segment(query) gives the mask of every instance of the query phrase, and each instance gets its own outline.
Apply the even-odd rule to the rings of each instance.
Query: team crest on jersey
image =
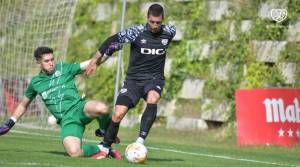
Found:
[[[126,93],[127,91],[127,89],[126,88],[122,88],[120,91],[120,93]]]
[[[168,43],[168,39],[162,39],[162,41],[161,41],[163,45],[167,45]]]
[[[61,76],[61,72],[60,71],[56,71],[54,75],[57,77]]]

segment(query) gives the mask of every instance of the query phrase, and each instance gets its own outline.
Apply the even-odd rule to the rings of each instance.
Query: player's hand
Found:
[[[85,75],[89,75],[95,72],[96,70],[97,65],[97,61],[93,59],[93,61],[92,59],[88,66],[85,73],[87,74]]]
[[[7,122],[0,127],[0,135],[3,135],[7,133],[7,131],[8,133],[10,129],[14,126],[15,122],[11,119],[10,118]]]

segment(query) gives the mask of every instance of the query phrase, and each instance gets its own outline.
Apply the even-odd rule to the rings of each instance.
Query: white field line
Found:
[[[43,166],[48,167],[72,167],[70,166],[63,165],[44,163],[28,162],[14,162],[2,161],[1,159],[0,164],[1,165],[10,165],[25,166],[34,166],[43,167],[41,166],[45,167]]]
[[[295,167],[300,167],[299,165],[295,165],[283,163],[277,163],[273,162],[256,160],[243,158],[237,158],[229,156],[223,155],[218,155],[199,153],[182,151],[173,149],[164,148],[152,147],[147,146],[148,149],[153,150],[157,150],[161,151],[177,153],[182,154],[198,156],[205,157],[223,159],[235,161],[248,162],[259,164],[264,164],[272,166],[276,166]],[[11,132],[15,133],[33,135],[39,136],[50,137],[59,138],[58,136],[48,135],[39,133],[27,132],[25,131],[11,130]],[[90,142],[100,142],[96,140],[83,139],[83,141]],[[126,144],[120,144],[123,145],[128,145]],[[1,160],[0,163],[1,165]]]

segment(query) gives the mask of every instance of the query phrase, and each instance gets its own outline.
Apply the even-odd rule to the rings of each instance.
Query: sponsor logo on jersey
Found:
[[[147,42],[147,40],[145,39],[141,39],[141,43],[144,44],[148,43]]]
[[[163,45],[167,45],[168,43],[168,39],[162,39],[162,41],[161,41]]]
[[[161,55],[165,54],[165,50],[163,49],[155,49],[145,48],[141,48],[141,53],[144,54],[157,55]]]
[[[156,87],[157,88],[160,90],[161,90],[161,88],[158,84]]]

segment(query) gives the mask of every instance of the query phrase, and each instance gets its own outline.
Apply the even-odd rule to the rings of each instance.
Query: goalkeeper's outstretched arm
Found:
[[[97,52],[93,58],[80,63],[80,66],[81,70],[86,71],[88,68],[89,67],[92,65],[99,65],[103,63],[107,60],[109,56],[105,55],[107,54],[102,55],[98,50]]]
[[[4,135],[5,134],[13,127],[15,123],[26,111],[31,101],[25,96],[24,96],[21,101],[18,105],[16,109],[14,111],[12,115],[9,120],[8,120],[1,126],[0,127],[0,135]]]

